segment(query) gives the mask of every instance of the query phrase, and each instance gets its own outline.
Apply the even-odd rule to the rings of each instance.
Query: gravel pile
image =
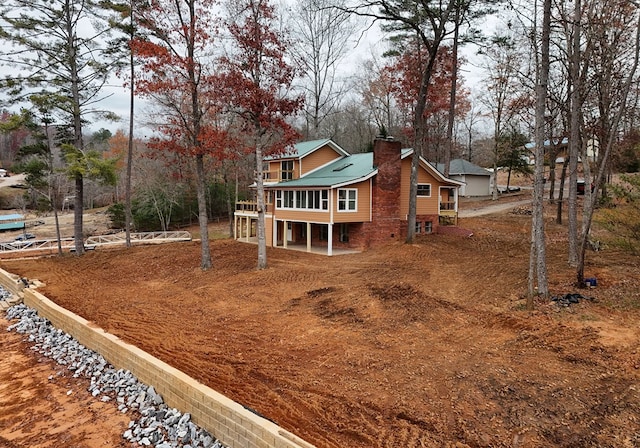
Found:
[[[169,408],[152,386],[143,385],[129,370],[116,369],[101,356],[80,344],[68,334],[53,327],[49,321],[38,316],[36,311],[22,304],[8,308],[6,315],[9,320],[19,320],[9,326],[8,330],[28,335],[28,340],[33,350],[52,359],[73,372],[73,377],[85,377],[90,379],[89,391],[95,397],[105,402],[115,401],[119,410],[123,413],[131,411],[138,419],[131,421],[128,428],[122,436],[136,446],[153,446],[159,448],[183,447],[188,448],[224,448],[224,445],[207,432],[190,421],[190,414],[180,412],[174,408]],[[0,294],[7,292],[0,287]]]

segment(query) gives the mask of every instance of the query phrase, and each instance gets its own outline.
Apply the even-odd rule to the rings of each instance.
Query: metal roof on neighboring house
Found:
[[[301,187],[330,187],[349,184],[362,181],[367,179],[376,173],[377,169],[373,167],[373,153],[363,153],[359,154],[354,154],[343,157],[318,170],[297,179],[281,182],[272,185],[268,185],[268,188]]]
[[[557,139],[550,140],[548,139],[544,141],[544,147],[547,147],[552,145],[557,146],[567,146],[568,144],[568,138],[564,136],[561,140]],[[535,149],[536,143],[534,142],[529,142],[524,145],[526,149]]]
[[[465,183],[443,176],[443,172],[445,170],[441,170],[433,164],[428,161],[422,157],[419,158],[424,165],[431,173],[435,177],[440,179],[441,181],[461,186]],[[401,150],[401,158],[403,159],[413,154],[413,148],[406,148]]]
[[[7,221],[24,220],[24,216],[21,214],[8,214],[6,215],[0,215],[0,221]]]
[[[469,175],[490,176],[491,174],[489,171],[464,159],[455,159],[450,161],[449,170],[449,175]],[[438,169],[440,172],[444,172],[444,164],[438,164]]]

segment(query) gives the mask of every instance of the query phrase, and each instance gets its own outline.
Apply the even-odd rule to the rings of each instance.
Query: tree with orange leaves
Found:
[[[136,16],[138,25],[145,30],[145,37],[131,42],[134,52],[142,62],[143,66],[136,84],[138,93],[149,97],[159,108],[157,117],[160,136],[153,138],[148,145],[155,150],[181,153],[193,159],[195,164],[199,224],[201,236],[201,269],[206,270],[212,267],[208,233],[208,219],[206,195],[205,156],[218,155],[223,149],[226,133],[217,127],[215,117],[218,110],[214,98],[214,50],[215,19],[212,15],[214,0],[183,0],[172,2],[164,0],[152,0],[143,7],[138,8]]]
[[[424,125],[423,142],[423,156],[434,162],[443,162],[439,149],[442,141],[447,139],[446,134],[446,128],[450,107],[449,88],[451,81],[454,58],[450,47],[442,46],[438,50],[427,90],[426,106],[423,112]],[[391,92],[397,105],[401,110],[400,116],[406,119],[403,130],[409,141],[415,141],[416,136],[413,122],[415,111],[415,99],[419,91],[423,71],[429,57],[425,48],[417,41],[407,46],[401,53],[394,55],[391,63],[387,65],[385,71],[391,74]],[[459,86],[456,90],[456,115],[464,116],[470,107],[468,90]]]
[[[286,43],[283,35],[274,29],[276,18],[274,7],[266,0],[242,0],[228,3],[229,13],[228,29],[234,46],[220,62],[223,68],[222,81],[222,93],[229,112],[236,116],[240,132],[239,143],[255,155],[256,165],[256,187],[258,215],[258,269],[263,269],[267,266],[265,228],[265,199],[263,181],[263,160],[264,156],[286,151],[297,139],[297,133],[286,119],[295,114],[303,105],[300,97],[291,98],[287,95],[294,77],[294,69],[286,62],[285,55]]]

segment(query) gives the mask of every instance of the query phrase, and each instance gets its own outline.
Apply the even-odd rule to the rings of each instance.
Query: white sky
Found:
[[[105,87],[105,95],[110,95],[98,105],[100,109],[108,110],[120,116],[120,122],[97,121],[92,123],[86,129],[87,136],[103,128],[109,129],[113,134],[120,128],[128,134],[129,106],[130,102],[129,89],[124,87],[124,80],[113,77],[109,86]],[[386,47],[385,37],[376,23],[360,36],[358,41],[353,43],[353,48],[345,58],[344,63],[347,75],[354,74],[363,63],[373,55],[380,56]],[[471,45],[462,49],[465,56],[472,63],[462,67],[462,74],[466,85],[472,88],[478,85],[482,79],[482,70],[472,64],[478,60]],[[146,119],[145,115],[150,112],[148,104],[142,99],[137,96],[135,100],[136,108],[135,116],[136,122],[136,136],[143,137],[152,134],[152,130],[144,128],[142,124]],[[0,75],[5,68],[0,66]]]

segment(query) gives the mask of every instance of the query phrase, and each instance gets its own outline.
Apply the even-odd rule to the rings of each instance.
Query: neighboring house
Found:
[[[298,143],[290,152],[265,160],[264,184],[267,206],[265,214],[267,246],[276,247],[300,246],[308,251],[321,247],[331,256],[334,249],[363,249],[405,237],[409,204],[410,173],[412,149],[402,149],[399,142],[389,139],[376,139],[373,153],[350,154],[329,139]],[[462,183],[445,177],[425,160],[421,160],[418,178],[416,233],[436,233],[440,225],[457,224],[458,190]],[[237,202],[234,218],[234,237],[239,240],[255,241],[257,221],[256,203],[252,201]]]
[[[464,197],[481,196],[486,196],[491,194],[491,172],[481,167],[463,159],[455,159],[450,161],[449,170],[449,178],[464,183],[460,188],[459,195]],[[438,170],[444,173],[444,164],[438,164]]]

